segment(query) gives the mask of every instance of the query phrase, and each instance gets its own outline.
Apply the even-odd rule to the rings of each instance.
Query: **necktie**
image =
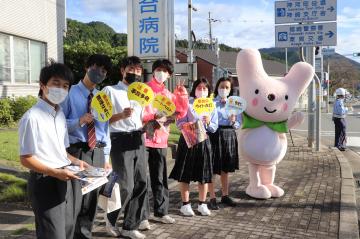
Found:
[[[88,146],[91,148],[89,149],[94,149],[96,145],[96,137],[94,121],[91,122],[87,124],[88,140]],[[88,97],[87,113],[91,113],[91,102],[93,97],[93,93],[91,91]]]

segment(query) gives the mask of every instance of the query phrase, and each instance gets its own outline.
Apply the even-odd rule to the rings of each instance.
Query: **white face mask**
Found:
[[[205,91],[200,90],[196,90],[195,93],[196,98],[204,98],[208,97],[208,90],[203,90]]]
[[[224,89],[218,89],[218,95],[222,98],[228,98],[226,97],[230,94],[230,90]]]
[[[59,104],[64,101],[68,94],[68,91],[61,88],[53,87],[48,87],[48,95],[47,93],[46,97],[51,103],[55,104]]]
[[[166,81],[168,78],[168,74],[167,72],[159,71],[155,71],[154,75],[155,79],[158,83],[162,83]]]

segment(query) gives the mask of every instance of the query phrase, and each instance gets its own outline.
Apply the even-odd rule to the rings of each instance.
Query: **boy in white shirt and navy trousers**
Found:
[[[54,63],[43,68],[40,74],[40,89],[38,102],[30,109],[25,113],[20,122],[19,131],[20,158],[22,165],[30,169],[30,176],[28,180],[28,190],[29,196],[35,216],[35,221],[37,238],[44,239],[54,239],[73,238],[75,221],[81,201],[76,198],[79,183],[75,174],[63,167],[72,164],[88,167],[86,163],[81,161],[67,153],[65,148],[69,146],[68,136],[65,117],[59,105],[67,96],[73,78],[72,73],[69,68],[62,64]]]

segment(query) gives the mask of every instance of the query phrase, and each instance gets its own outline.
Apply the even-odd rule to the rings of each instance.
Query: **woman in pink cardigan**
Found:
[[[167,169],[166,160],[168,141],[170,130],[169,124],[175,120],[175,115],[170,117],[165,116],[150,105],[144,109],[143,120],[144,124],[155,120],[158,127],[151,133],[147,132],[145,136],[146,156],[148,160],[151,184],[154,202],[154,217],[163,223],[171,224],[176,221],[168,215],[169,201],[169,196],[167,178]],[[177,107],[177,117],[182,117],[187,111],[188,97],[186,89],[182,86],[177,86],[176,93],[174,94],[167,90],[164,82],[170,78],[173,72],[173,65],[168,59],[160,59],[153,62],[152,69],[153,77],[150,82],[147,83],[152,89],[155,95],[164,95],[173,101]]]

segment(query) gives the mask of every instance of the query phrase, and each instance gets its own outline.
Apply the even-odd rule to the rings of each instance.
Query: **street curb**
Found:
[[[333,150],[336,155],[340,165],[341,171],[341,184],[340,207],[339,234],[338,238],[350,238],[359,239],[358,219],[356,202],[354,181],[352,169],[348,161],[342,153],[337,149],[333,148]]]

